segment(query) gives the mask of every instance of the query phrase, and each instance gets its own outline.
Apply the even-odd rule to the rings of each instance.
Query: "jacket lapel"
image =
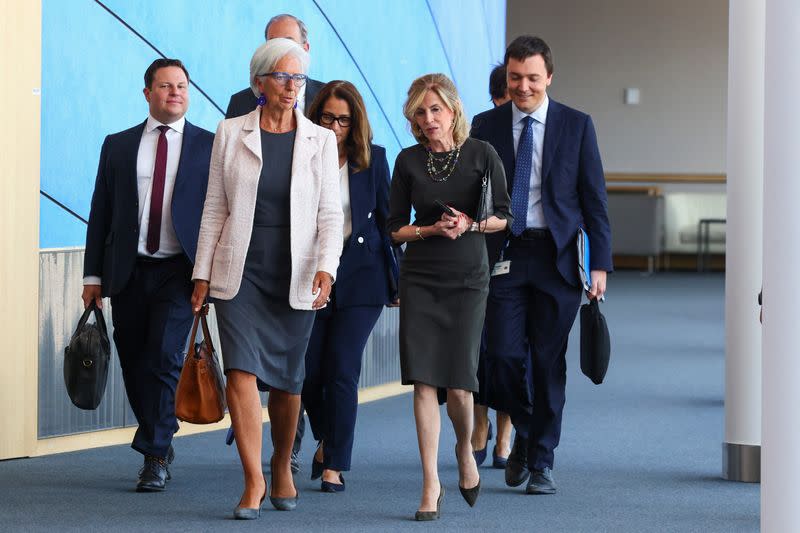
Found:
[[[294,111],[297,124],[297,128],[294,145],[293,154],[291,176],[291,189],[294,190],[296,186],[303,186],[304,191],[308,186],[302,183],[304,177],[308,179],[311,157],[314,152],[313,139],[317,136],[312,123],[307,119],[296,109]]]
[[[147,121],[145,121],[139,126],[130,131],[130,136],[126,143],[128,147],[125,151],[124,155],[125,159],[121,168],[125,169],[128,174],[123,182],[127,193],[122,198],[138,198],[138,185],[137,164],[139,148]],[[134,216],[138,219],[138,209]]]
[[[242,140],[244,145],[258,158],[259,162],[262,162],[261,143],[261,139],[259,123],[260,115],[260,108],[257,108],[249,113],[248,113],[242,127]]]
[[[190,164],[191,157],[188,155],[193,153],[193,145],[198,130],[187,120],[185,123],[182,138],[181,153],[181,157],[179,161],[174,189],[177,190],[184,185],[188,177],[189,172],[187,168]],[[173,193],[173,202],[175,196]]]
[[[560,140],[563,124],[562,120],[561,105],[557,102],[551,99],[549,103],[545,127],[545,134],[543,144],[542,167],[542,181],[543,183],[548,179],[552,161]]]
[[[508,102],[499,107],[498,138],[498,143],[495,147],[500,157],[506,171],[506,175],[508,186],[509,192],[513,184],[513,179],[515,167],[515,156],[513,138],[513,117],[512,113],[511,102]]]

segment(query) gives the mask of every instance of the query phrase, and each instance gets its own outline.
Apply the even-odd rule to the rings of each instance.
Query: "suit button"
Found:
[[[369,220],[372,216],[372,212],[369,212],[368,214],[368,218]]]
[[[357,240],[359,244],[363,244],[364,242],[364,238],[361,236],[359,236]]]

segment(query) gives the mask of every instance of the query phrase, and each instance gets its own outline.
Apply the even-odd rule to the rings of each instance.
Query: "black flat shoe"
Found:
[[[322,445],[321,441],[312,457],[311,480],[319,479],[322,475],[324,468],[324,463],[317,461],[316,456],[317,450],[318,452]]]
[[[428,521],[439,520],[441,511],[441,506],[445,492],[444,486],[440,484],[440,494],[437,500],[436,511],[417,511],[415,514],[415,521]]]
[[[260,500],[258,508],[246,508],[238,506],[234,509],[233,517],[237,520],[253,520],[260,517],[260,513],[268,492],[268,487],[266,478],[264,478],[265,484],[265,492]]]
[[[341,492],[345,492],[345,481],[342,474],[340,472],[339,477],[340,484],[324,481],[324,479],[321,483],[321,491],[329,493]]]
[[[144,461],[143,465],[139,472],[139,477],[136,488],[136,492],[160,492],[165,490],[167,477],[168,477],[167,462],[165,458],[156,457],[151,455],[146,455]]]

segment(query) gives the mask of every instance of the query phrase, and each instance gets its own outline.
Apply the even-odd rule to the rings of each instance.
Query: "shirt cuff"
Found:
[[[101,277],[97,276],[85,276],[83,279],[83,285],[101,285]]]

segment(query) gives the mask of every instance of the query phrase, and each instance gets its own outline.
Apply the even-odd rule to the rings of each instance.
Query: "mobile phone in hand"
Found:
[[[450,216],[454,217],[457,216],[455,212],[448,206],[440,200],[435,198],[434,202],[436,206],[437,205],[443,213],[445,213]]]

